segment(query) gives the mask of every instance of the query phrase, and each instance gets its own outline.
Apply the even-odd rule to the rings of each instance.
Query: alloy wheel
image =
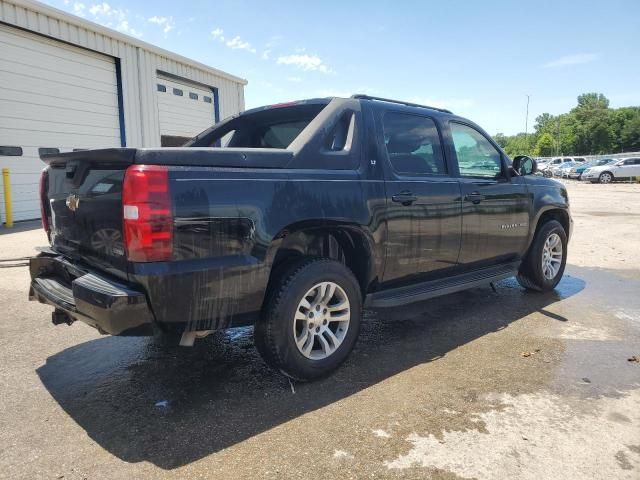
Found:
[[[543,248],[542,263],[542,270],[546,279],[553,280],[557,275],[561,267],[563,255],[562,241],[559,235],[554,232],[547,237]]]
[[[322,360],[333,354],[342,343],[347,333],[351,317],[350,304],[345,291],[337,284],[333,282],[321,282],[310,288],[300,301],[295,313],[293,323],[293,333],[295,342],[300,353],[311,360]]]

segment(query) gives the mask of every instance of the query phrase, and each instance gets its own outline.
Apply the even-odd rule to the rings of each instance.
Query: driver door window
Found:
[[[501,177],[503,172],[501,154],[480,132],[469,126],[452,122],[450,126],[460,174],[463,177],[495,179]]]

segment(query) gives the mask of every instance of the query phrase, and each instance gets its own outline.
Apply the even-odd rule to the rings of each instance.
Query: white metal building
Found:
[[[244,80],[43,4],[29,0],[0,0],[0,168],[10,167],[14,221],[39,218],[38,189],[39,175],[43,165],[39,158],[39,149],[57,149],[61,152],[90,148],[127,146],[136,147],[176,146],[220,119],[244,110]],[[0,215],[4,223],[4,201],[0,188]]]

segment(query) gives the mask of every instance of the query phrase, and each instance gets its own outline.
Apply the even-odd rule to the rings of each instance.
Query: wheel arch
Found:
[[[529,242],[529,248],[542,225],[551,220],[556,220],[562,225],[568,238],[569,238],[571,231],[571,219],[568,210],[569,209],[550,206],[546,209],[540,212],[536,220],[535,226]]]
[[[374,241],[360,226],[354,224],[322,220],[320,221],[306,221],[290,225],[282,229],[275,237],[268,250],[267,257],[270,266],[269,277],[269,284],[285,270],[291,264],[308,257],[319,257],[330,258],[341,262],[351,270],[358,281],[363,296],[367,293],[371,284],[377,281],[374,262]]]

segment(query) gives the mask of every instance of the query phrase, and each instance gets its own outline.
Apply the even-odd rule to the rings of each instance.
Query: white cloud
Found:
[[[73,5],[73,13],[78,16],[83,17],[85,17],[85,11],[86,7],[83,3],[79,2],[75,2]]]
[[[89,12],[96,17],[103,16],[109,17],[116,16],[120,18],[126,17],[126,11],[115,8],[115,9],[110,6],[110,4],[104,2],[100,4],[94,4],[89,8]]]
[[[154,16],[147,19],[148,22],[155,24],[161,27],[163,32],[166,36],[169,32],[175,28],[175,23],[172,17],[163,17]]]
[[[215,29],[210,32],[214,39],[219,39],[220,41],[224,41],[224,34],[223,36],[224,31],[222,29],[218,28]]]
[[[292,77],[288,77],[287,79],[289,82],[298,83],[302,81],[303,80],[299,77],[296,76]]]
[[[236,49],[245,50],[255,54],[256,53],[256,49],[252,47],[250,43],[242,40],[240,36],[236,36],[230,40],[226,41],[226,46],[232,49]]]
[[[292,54],[290,55],[278,57],[277,64],[290,65],[305,71],[318,71],[325,74],[334,73],[334,71],[325,64],[323,62],[318,56],[305,54]]]
[[[143,36],[142,32],[133,28],[129,26],[129,24],[127,20],[122,20],[116,25],[115,29],[122,32],[130,35],[139,38]]]
[[[225,38],[224,34],[224,30],[220,28],[216,28],[210,32],[213,38],[225,44],[229,48],[236,50],[245,50],[256,55],[257,51],[248,41],[244,41],[241,37],[237,35],[231,39]],[[264,59],[264,53],[263,56]]]
[[[271,50],[264,50],[262,54],[262,59],[264,60],[268,60],[270,57]]]
[[[582,53],[573,55],[564,56],[549,62],[543,65],[543,68],[553,68],[590,63],[595,61],[599,58],[598,54],[589,53],[589,54]]]
[[[88,7],[83,3],[77,1],[73,3],[72,10],[74,14],[81,17],[88,18],[102,25],[119,31],[126,34],[137,37],[142,37],[143,33],[130,25],[129,10],[113,7],[109,3],[105,2],[93,4]]]

